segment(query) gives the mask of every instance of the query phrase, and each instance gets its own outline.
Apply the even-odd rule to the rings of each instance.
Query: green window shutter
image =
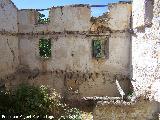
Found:
[[[103,39],[93,39],[92,42],[92,54],[93,58],[99,59],[103,58],[104,59],[109,59],[109,39],[107,38]]]
[[[101,40],[93,40],[92,42],[93,56],[95,58],[102,58],[103,57],[103,53],[102,42]]]

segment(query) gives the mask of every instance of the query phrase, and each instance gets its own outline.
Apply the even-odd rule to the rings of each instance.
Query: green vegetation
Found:
[[[98,58],[102,58],[103,57],[102,50],[102,42],[99,40],[93,40],[93,57]]]
[[[133,95],[133,91],[129,91],[128,94],[128,96],[132,97]]]
[[[45,18],[45,15],[40,13],[39,12],[38,24],[46,24],[50,22],[50,19],[49,18]]]
[[[42,58],[47,58],[51,57],[51,39],[45,39],[41,38],[39,42],[39,53]]]
[[[5,91],[5,90],[0,92],[0,111],[1,115],[8,116],[8,118],[13,119],[14,116],[18,116],[20,120],[21,119],[24,119],[30,116],[32,117],[29,119],[35,120],[50,119],[45,116],[52,116],[52,119],[55,120],[81,120],[81,112],[76,108],[72,108],[67,105],[61,101],[61,99],[60,95],[55,92],[55,90],[51,90],[44,86],[38,87],[26,85],[21,85],[14,91]]]

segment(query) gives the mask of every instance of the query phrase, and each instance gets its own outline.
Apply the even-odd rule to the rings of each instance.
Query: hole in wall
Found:
[[[103,56],[103,52],[102,41],[98,39],[94,39],[92,42],[92,54],[94,58],[99,59],[97,58],[102,58]]]
[[[153,14],[154,4],[154,0],[145,0],[145,18],[144,22],[145,20],[145,25],[152,25]]]
[[[38,24],[46,24],[50,22],[49,11],[50,10],[44,10],[42,11],[37,11],[39,12],[38,17]]]
[[[91,16],[96,17],[97,17],[101,16],[107,12],[108,12],[108,7],[92,7],[91,10]]]
[[[41,38],[39,41],[39,54],[41,58],[50,58],[51,56],[51,39],[49,39]]]
[[[102,58],[103,59],[109,59],[109,38],[103,39],[98,38],[94,38],[92,41],[92,57],[96,59],[97,59],[97,60]]]

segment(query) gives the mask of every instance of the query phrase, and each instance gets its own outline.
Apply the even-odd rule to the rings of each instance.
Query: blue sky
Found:
[[[31,8],[36,9],[49,8],[53,6],[60,6],[74,4],[85,4],[96,5],[94,4],[99,5],[104,5],[110,3],[118,2],[120,0],[12,0],[19,9],[27,9]],[[92,8],[92,14],[93,16],[97,16],[101,15],[108,10],[106,9],[108,8],[104,7],[102,8]],[[47,12],[44,12],[44,14],[47,14]],[[127,0],[122,0],[125,1],[129,1]]]

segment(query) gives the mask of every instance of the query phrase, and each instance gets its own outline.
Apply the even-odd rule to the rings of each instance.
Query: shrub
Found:
[[[0,92],[0,112],[2,115],[9,116],[21,116],[21,119],[23,119],[27,117],[28,116],[40,116],[37,118],[35,117],[31,119],[38,119],[36,120],[44,119],[45,116],[53,116],[54,118],[54,120],[81,120],[81,114],[79,110],[75,108],[71,108],[67,105],[61,102],[61,98],[60,95],[55,92],[55,90],[51,90],[44,86],[38,87],[26,85],[20,85],[16,90],[11,92],[7,91],[4,91]]]
[[[76,108],[69,108],[71,109],[67,109],[65,114],[63,115],[65,116],[61,116],[60,120],[81,120],[81,115],[80,111]]]
[[[50,97],[47,90],[48,90],[47,88],[43,87],[38,87],[23,85],[22,85],[15,91],[14,100],[15,100],[14,109],[15,114],[22,115],[23,113],[23,116],[31,115],[31,116],[35,115],[36,116],[41,116],[41,117],[49,114],[50,113],[50,109],[52,105],[53,100],[50,99],[49,97]]]
[[[46,24],[50,22],[50,18],[45,18],[45,15],[40,13],[39,12],[38,24]]]
[[[13,98],[10,92],[8,91],[0,91],[0,114],[5,115],[11,115],[11,113],[15,112],[13,110],[13,106],[11,106],[15,103],[14,102]]]

